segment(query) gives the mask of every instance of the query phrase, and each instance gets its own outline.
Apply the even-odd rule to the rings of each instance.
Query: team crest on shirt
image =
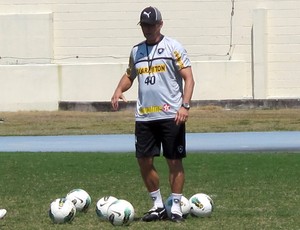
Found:
[[[168,112],[170,109],[170,105],[168,104],[164,104],[162,108],[164,112]]]
[[[159,48],[158,50],[158,54],[162,54],[164,52],[164,48]]]

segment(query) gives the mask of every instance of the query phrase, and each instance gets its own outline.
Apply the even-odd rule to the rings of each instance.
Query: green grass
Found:
[[[0,153],[0,206],[9,210],[6,218],[0,221],[0,230],[13,229],[46,229],[114,229],[110,223],[98,219],[95,212],[96,201],[106,195],[112,195],[130,201],[135,208],[136,217],[141,217],[144,212],[151,207],[151,202],[140,177],[138,167],[133,153],[124,154],[114,153],[109,154],[105,153]],[[188,198],[199,191],[209,194],[215,202],[215,209],[211,218],[195,218],[189,217],[185,223],[175,224],[169,221],[150,223],[135,221],[126,229],[249,229],[299,229],[300,225],[300,153],[282,154],[271,153],[227,154],[191,154],[184,160],[186,173],[186,181],[184,195]],[[52,224],[47,212],[51,201],[56,198],[61,197],[74,188],[83,188],[92,196],[92,205],[86,214],[80,213],[76,216],[72,224],[56,225]],[[162,192],[165,200],[170,194],[167,178],[167,171],[164,158],[156,158],[156,165],[160,175]]]
[[[5,121],[0,122],[0,136],[45,135],[74,135],[97,134],[121,134],[134,132],[134,110],[127,110],[112,112],[89,112],[67,111],[43,112],[0,112],[0,118]],[[219,107],[207,106],[205,107],[193,107],[190,112],[189,118],[187,124],[187,132],[193,133],[204,132],[232,132],[255,131],[296,131],[300,130],[299,109],[274,109],[264,110],[260,109],[244,110],[226,110]]]

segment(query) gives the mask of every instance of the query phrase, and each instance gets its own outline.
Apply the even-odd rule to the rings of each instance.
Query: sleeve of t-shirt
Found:
[[[185,49],[180,43],[176,42],[174,42],[173,51],[173,53],[172,53],[175,63],[177,69],[180,70],[187,67],[191,66],[191,63],[186,50]]]
[[[133,80],[135,79],[137,74],[136,75],[136,70],[134,66],[133,51],[133,49],[130,54],[129,60],[128,62],[128,66],[126,70],[126,72],[129,76],[129,78]]]

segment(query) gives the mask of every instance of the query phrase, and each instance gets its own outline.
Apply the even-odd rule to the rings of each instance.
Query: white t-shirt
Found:
[[[138,96],[135,116],[137,121],[147,121],[171,118],[175,117],[177,110],[181,107],[182,103],[183,85],[182,78],[178,71],[191,65],[191,64],[186,51],[180,43],[173,39],[165,36],[163,36],[159,43],[152,45],[148,45],[145,41],[133,47],[131,51],[127,73],[133,81],[136,77],[139,81],[138,88]]]

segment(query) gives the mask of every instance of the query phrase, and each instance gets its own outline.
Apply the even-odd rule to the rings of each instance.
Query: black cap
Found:
[[[140,17],[140,19],[139,24],[143,23],[152,25],[156,24],[161,21],[162,21],[162,17],[160,11],[155,7],[151,7],[151,6],[146,8],[141,12]]]

